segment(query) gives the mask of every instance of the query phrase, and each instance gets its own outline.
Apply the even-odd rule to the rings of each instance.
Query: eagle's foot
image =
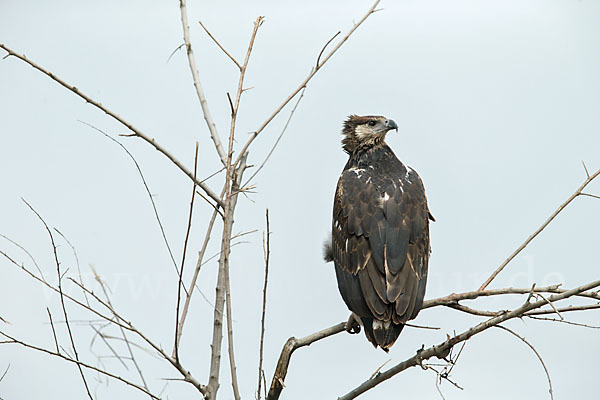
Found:
[[[360,333],[361,329],[360,318],[355,313],[351,313],[351,314],[346,323],[345,328],[346,331],[351,334],[356,334]]]

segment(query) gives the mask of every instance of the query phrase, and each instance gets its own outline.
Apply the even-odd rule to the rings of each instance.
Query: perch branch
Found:
[[[524,315],[529,311],[533,310],[547,304],[546,300],[542,299],[535,302],[526,301],[521,307],[494,317],[480,323],[461,333],[450,338],[438,345],[423,349],[418,350],[416,355],[404,361],[366,381],[345,395],[338,398],[338,400],[348,400],[353,399],[384,381],[409,368],[419,365],[424,361],[430,358],[435,357],[442,359],[447,356],[454,345],[467,340],[473,336],[480,333],[489,328],[511,319],[520,317]],[[554,302],[571,297],[586,291],[600,286],[600,279],[570,290],[548,297],[548,301]]]
[[[288,369],[292,353],[299,348],[310,345],[315,342],[344,331],[346,326],[346,322],[342,322],[340,323],[307,336],[299,339],[292,337],[288,339],[283,348],[275,370],[267,398],[267,400],[278,400],[280,395],[284,387],[284,382]]]

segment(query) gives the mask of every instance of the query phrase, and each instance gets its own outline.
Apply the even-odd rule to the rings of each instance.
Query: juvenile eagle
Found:
[[[367,339],[376,347],[380,347],[387,352],[395,342],[407,321],[416,317],[422,305],[425,291],[430,251],[429,219],[434,219],[429,212],[423,184],[417,173],[398,159],[384,140],[387,132],[398,128],[395,122],[382,116],[360,116],[352,115],[344,122],[342,145],[349,158],[339,179],[334,200],[331,243],[325,246],[325,260],[334,262],[339,290],[345,303],[364,328]]]

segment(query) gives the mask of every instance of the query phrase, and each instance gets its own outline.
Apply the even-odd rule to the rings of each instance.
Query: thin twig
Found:
[[[4,379],[10,368],[10,364],[8,364],[6,369],[0,377],[0,382]]]
[[[297,94],[301,91],[323,66],[337,51],[349,38],[356,30],[370,15],[374,13],[376,8],[380,1],[381,0],[376,0],[369,10],[367,12],[348,32],[323,59],[320,63],[313,68],[309,74],[298,86],[275,110],[260,126],[257,130],[253,132],[248,140],[244,145],[240,151],[237,158],[233,164],[234,166],[239,164],[241,158],[247,151],[250,145],[265,128]]]
[[[42,217],[26,200],[22,199],[23,201],[38,218],[44,226],[49,236],[53,250],[54,259],[56,266],[58,281],[57,285],[61,303],[64,318],[75,359],[75,360],[79,362],[79,357],[69,322],[62,289],[62,277],[60,269],[60,262],[58,258],[57,249],[52,232]],[[89,389],[88,384],[81,365],[78,362],[77,366],[89,399],[94,400]]]
[[[555,212],[530,236],[497,268],[481,286],[478,290],[484,290],[492,281],[506,266],[510,262],[541,232],[551,223],[553,219],[577,197],[582,194],[583,189],[599,175],[600,175],[600,169],[590,176],[588,175],[584,182],[565,202],[561,204]],[[587,167],[586,172],[587,174]]]
[[[580,195],[594,198],[599,199],[600,199],[600,196],[596,195],[583,192],[581,193],[580,194]]]
[[[34,265],[40,275],[41,279],[45,279],[45,278],[35,259],[25,248],[15,241],[8,237],[2,234],[0,234],[0,236],[19,248],[20,249],[30,258]]]
[[[189,292],[186,297],[178,328],[179,341],[181,340],[181,336],[191,300],[192,295],[196,286],[196,282],[202,265],[203,265],[202,261],[207,247],[214,224],[218,210],[216,208],[212,215],[207,228],[203,244],[201,249],[198,255],[198,259],[194,273],[190,285],[191,290]]]
[[[586,173],[587,178],[590,178],[590,175],[587,167],[584,161],[582,159],[582,162],[584,169]]]
[[[127,337],[125,330],[122,326],[118,326],[119,329],[124,342],[125,342],[131,360],[142,382],[143,386],[146,390],[150,391],[141,369],[136,359],[131,346],[130,342]],[[101,287],[105,296],[107,304],[110,306],[111,310],[114,310],[105,282],[101,278],[92,267],[95,278]],[[114,318],[119,318],[119,316],[113,311]],[[103,338],[105,336],[100,336]]]
[[[215,205],[210,202],[201,192],[197,191],[196,190],[196,194],[197,194],[203,198],[208,204],[210,204],[212,208],[214,208],[221,217],[224,218],[224,216],[223,212],[219,209],[218,205]]]
[[[573,321],[569,321],[565,319],[562,320],[560,319],[541,317],[531,316],[533,315],[527,315],[527,317],[536,320],[549,321],[563,323],[575,326],[588,328],[593,329],[600,329],[600,326],[588,325],[589,324],[578,323]]]
[[[270,248],[270,233],[269,212],[267,207],[266,212],[266,231],[263,237],[263,243],[265,267],[265,273],[263,291],[261,322],[261,327],[259,351],[258,381],[257,394],[259,400],[261,399],[261,391],[262,377],[264,374],[262,366],[263,364],[264,342],[266,309],[267,297],[268,274],[269,270]]]
[[[224,150],[214,121],[208,107],[208,103],[201,84],[191,43],[187,13],[186,2],[185,0],[180,0],[180,5],[181,21],[183,32],[184,41],[187,52],[188,63],[192,74],[194,86],[201,106],[204,117],[216,150],[219,157],[225,167],[227,156]],[[221,207],[223,204],[218,202]]]
[[[0,334],[10,340],[8,341],[4,341],[0,343],[5,344],[18,344],[26,348],[27,348],[54,356],[75,364],[80,368],[82,367],[99,373],[110,378],[120,381],[143,392],[147,395],[156,400],[160,400],[161,399],[144,388],[119,376],[99,368],[69,357],[69,356],[59,353],[24,342],[13,337],[0,330]]]
[[[57,353],[60,353],[59,346],[58,342],[54,325],[51,313],[48,307],[46,307],[48,316],[49,318],[51,328],[55,344]]]
[[[76,249],[75,248],[68,239],[61,231],[56,228],[53,228],[66,242],[70,247],[72,250],[76,263],[78,273],[79,281],[83,284],[79,260]],[[84,297],[89,307],[89,301],[87,297],[87,294],[84,293]]]
[[[298,106],[304,95],[306,88],[304,88],[301,93],[299,97],[291,111],[282,131],[275,142],[271,148],[269,152],[261,164],[247,180],[241,187],[247,187],[249,183],[263,168],[273,153],[287,129]]]
[[[559,311],[554,305],[553,303],[549,302],[545,296],[541,293],[537,293],[538,297],[539,296],[547,302],[550,307],[554,310],[561,320],[564,320],[564,318]]]
[[[102,334],[101,329],[105,328],[102,326],[98,328],[92,324],[90,324],[91,328],[95,331],[95,335],[92,340],[92,342],[90,345],[90,351],[91,349],[96,336],[100,337],[100,338],[113,355],[121,364],[126,370],[130,370],[127,366],[127,365],[123,359],[109,342],[106,336]],[[102,357],[97,357],[100,358]]]
[[[199,23],[206,33],[213,41],[230,59],[238,68],[241,71],[242,67],[234,57],[227,51],[211,33],[207,28],[202,22],[203,21],[198,21]]]
[[[545,372],[548,381],[549,387],[549,392],[551,400],[554,400],[552,384],[549,372],[541,356],[532,344],[530,343],[523,337],[512,330],[504,326],[500,325],[496,325],[495,327],[506,331],[518,338],[522,341],[534,352],[541,364]]]
[[[140,331],[130,322],[121,316],[114,308],[98,297],[95,293],[91,291],[74,279],[70,279],[73,283],[81,289],[86,292],[103,306],[113,313],[114,319],[103,314],[94,308],[90,307],[66,293],[62,293],[64,297],[86,310],[96,315],[102,319],[121,327],[134,333],[138,336],[173,366],[183,377],[184,381],[191,383],[202,395],[206,394],[206,387],[193,377],[190,372],[186,369],[178,362],[166,354],[163,349],[148,338],[145,334]],[[31,277],[53,291],[59,293],[58,289],[36,275],[22,265],[20,265],[13,259],[0,249],[0,255],[2,255],[14,265],[21,269]],[[69,359],[71,361],[76,361],[64,356],[61,353],[61,358]]]
[[[316,69],[320,64],[320,60],[322,55],[328,46],[337,36],[341,34],[341,31],[339,31],[331,37],[325,44],[321,50],[317,58],[317,60],[315,65]]]
[[[102,111],[129,129],[134,134],[122,136],[133,136],[141,138],[165,156],[191,179],[193,175],[185,166],[168,151],[158,143],[155,139],[148,136],[121,117],[98,102],[81,92],[78,88],[67,83],[42,67],[32,61],[23,55],[17,53],[0,43],[0,47],[6,51],[11,55],[23,61],[44,74],[67,89]],[[222,201],[205,183],[197,182],[198,186],[202,188],[209,197],[216,201],[219,206],[224,206]]]
[[[103,135],[110,140],[117,144],[129,157],[133,162],[140,177],[152,206],[156,220],[158,224],[164,242],[176,272],[178,272],[178,268],[172,251],[163,225],[153,196],[143,173],[141,167],[131,152],[120,142],[102,130],[86,122],[79,120],[79,122],[95,130]],[[212,205],[208,199],[205,200]],[[184,286],[184,289],[187,293],[187,290]]]
[[[371,374],[370,379],[371,379],[379,373],[384,366],[388,364],[391,360],[391,358],[390,358],[381,365]]]
[[[195,184],[196,180],[198,156],[198,143],[196,140],[194,163],[194,184],[192,188],[192,193],[189,210],[188,219],[182,254],[182,261],[179,270],[179,274],[177,294],[176,310],[175,333],[173,356],[176,360],[179,360],[179,337],[180,339],[179,330],[179,321],[181,298],[181,289],[183,285],[183,273],[185,262],[187,247],[192,224],[193,210],[196,188]]]

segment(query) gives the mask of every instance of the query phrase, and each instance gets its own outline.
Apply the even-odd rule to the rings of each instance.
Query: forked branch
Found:
[[[240,162],[241,158],[246,152],[251,144],[256,138],[265,128],[281,111],[300,91],[306,87],[308,83],[324,65],[350,37],[356,30],[369,16],[375,12],[380,0],[377,0],[366,13],[348,32],[322,59],[311,71],[309,74],[298,86],[275,110],[260,126],[257,130],[253,132],[238,154],[237,158],[234,163],[235,166]]]
[[[416,355],[369,379],[345,395],[338,398],[338,400],[348,400],[353,399],[384,381],[409,368],[419,365],[424,361],[433,357],[441,359],[447,356],[451,348],[458,343],[463,342],[487,329],[498,325],[508,320],[520,317],[529,311],[539,308],[547,304],[546,299],[542,299],[535,302],[531,302],[526,301],[521,307],[489,319],[465,331],[446,340],[438,345],[423,349],[418,350]],[[565,292],[548,297],[548,301],[554,302],[574,296],[586,291],[600,286],[600,279]]]

